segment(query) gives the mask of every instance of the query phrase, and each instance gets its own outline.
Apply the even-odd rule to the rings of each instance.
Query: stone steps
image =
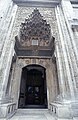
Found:
[[[18,109],[15,115],[9,119],[7,120],[55,120],[55,119],[52,115],[52,113],[51,115],[48,109]]]
[[[37,112],[35,113],[44,112],[49,112],[49,110],[47,109],[38,109],[34,108],[36,109],[18,109],[17,112],[18,113],[22,112],[20,113],[24,112],[22,113],[26,112],[24,113],[28,113],[31,112],[29,113],[34,112],[32,113]]]
[[[18,109],[16,113],[13,117],[12,117],[7,120],[78,120],[78,117],[74,117],[73,119],[69,119],[57,118],[52,115],[48,109]],[[3,120],[5,120],[4,118]],[[2,119],[1,118],[1,120],[2,120]]]

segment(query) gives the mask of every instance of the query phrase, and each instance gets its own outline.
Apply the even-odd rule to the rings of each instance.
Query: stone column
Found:
[[[8,29],[12,15],[11,17],[11,13],[13,8],[13,2],[10,0],[6,0],[2,1],[2,0],[0,2],[0,56],[1,56],[3,48],[3,47],[5,40],[6,37],[8,33]],[[5,7],[4,5],[5,3]]]
[[[16,103],[11,102],[11,99],[7,95],[6,93],[7,87],[9,76],[10,69],[13,55],[14,51],[14,43],[12,39],[12,31],[14,22],[17,9],[17,5],[13,4],[12,0],[0,0],[0,118],[7,118],[5,117],[10,116],[14,114],[16,109]]]
[[[76,48],[78,52],[78,27],[75,27],[74,25],[72,32],[73,30],[74,40],[76,44]],[[78,91],[78,75],[75,75],[75,85],[77,89],[77,91],[76,90],[77,95],[76,97],[78,97],[78,92],[77,92]]]
[[[70,0],[62,0],[61,4],[61,8],[62,8],[65,21],[68,33],[69,38],[68,39],[66,43],[67,43],[68,47],[69,57],[70,57],[69,61],[71,74],[72,80],[72,82],[74,90],[75,98],[76,96],[77,90],[76,83],[78,76],[78,52],[76,44],[75,39],[73,35],[73,34],[70,23],[73,19],[74,17],[73,7],[72,6]]]
[[[56,46],[56,56],[57,70],[58,77],[59,85],[60,95],[58,99],[60,102],[64,99],[66,93],[65,92],[65,87],[64,74],[64,68],[63,70],[64,65],[62,63],[63,60],[61,48],[59,46],[57,41]]]
[[[11,87],[12,85],[11,90],[11,96],[13,99],[13,101],[17,103],[17,109],[18,107],[18,102],[20,90],[21,81],[22,69],[23,65],[22,61],[18,58],[17,57],[16,64],[14,74],[12,83]]]
[[[70,64],[73,65],[69,62],[71,62],[71,60],[69,52],[70,51],[68,47],[69,47],[68,41],[70,40],[70,39],[67,29],[65,22],[63,13],[62,12],[61,7],[57,7],[56,10],[56,14],[58,26],[59,34],[58,34],[59,36],[58,40],[56,44],[57,61],[57,65],[59,80],[59,85],[61,90],[59,91],[63,93],[62,94],[61,97],[62,95],[63,99],[67,99],[74,98],[74,91],[72,79],[73,79],[72,76],[73,72],[71,75],[71,72],[72,68],[70,68]]]
[[[7,98],[6,97],[6,88],[7,86],[9,73],[11,64],[12,58],[14,51],[13,53],[14,49],[14,44],[12,39],[12,35],[11,34],[13,26],[16,13],[17,9],[17,5],[13,5],[12,10],[10,16],[10,22],[8,27],[8,31],[6,36],[4,44],[2,48],[0,62],[0,99],[3,103],[3,99]]]

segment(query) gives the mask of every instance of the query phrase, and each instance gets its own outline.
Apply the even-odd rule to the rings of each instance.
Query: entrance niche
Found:
[[[46,81],[46,69],[43,67],[39,65],[31,64],[33,65],[29,65],[25,67],[22,69],[21,84],[20,89],[19,102],[18,107],[21,108],[47,108],[47,96]]]

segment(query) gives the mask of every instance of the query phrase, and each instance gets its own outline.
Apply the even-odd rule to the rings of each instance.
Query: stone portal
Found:
[[[15,97],[14,96],[15,101],[19,99],[19,103],[18,105],[20,109],[21,106],[21,108],[29,106],[35,106],[35,107],[39,106],[43,107],[47,107],[47,100],[48,102],[48,109],[50,105],[50,104],[56,97],[58,93],[57,80],[56,59],[54,54],[55,46],[55,39],[52,35],[51,31],[51,27],[43,17],[40,13],[38,9],[36,8],[30,15],[28,19],[24,19],[26,20],[22,23],[21,23],[18,35],[16,36],[15,37],[16,42],[15,43],[15,51],[17,56],[16,67],[15,79],[19,80],[16,93],[13,93]],[[47,84],[47,90],[46,87],[46,82]],[[20,85],[21,83],[21,87],[19,87]],[[20,88],[20,92],[19,94],[19,90]],[[53,94],[53,95],[50,94],[54,93]],[[25,88],[24,86],[25,84]],[[55,90],[55,94],[54,92]],[[17,97],[18,95],[18,99]],[[16,102],[18,103],[18,101]]]

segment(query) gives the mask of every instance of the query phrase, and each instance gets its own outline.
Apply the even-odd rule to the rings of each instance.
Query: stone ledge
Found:
[[[72,113],[73,118],[74,117],[78,117],[78,101],[73,102],[71,103]]]
[[[13,2],[19,6],[29,6],[34,7],[32,6],[37,7],[51,7],[49,8],[54,7],[58,5],[59,5],[60,2],[56,0],[54,1],[55,0],[51,1],[44,1],[32,0],[34,1],[30,0],[26,1],[27,0],[13,0]]]
[[[8,103],[4,104],[1,104],[0,107],[0,118],[8,118],[12,116],[16,111],[16,103]]]
[[[71,104],[65,104],[55,103],[51,103],[50,105],[50,109],[51,111],[57,118],[70,119],[72,118],[72,115],[71,112],[72,114],[71,109]]]

